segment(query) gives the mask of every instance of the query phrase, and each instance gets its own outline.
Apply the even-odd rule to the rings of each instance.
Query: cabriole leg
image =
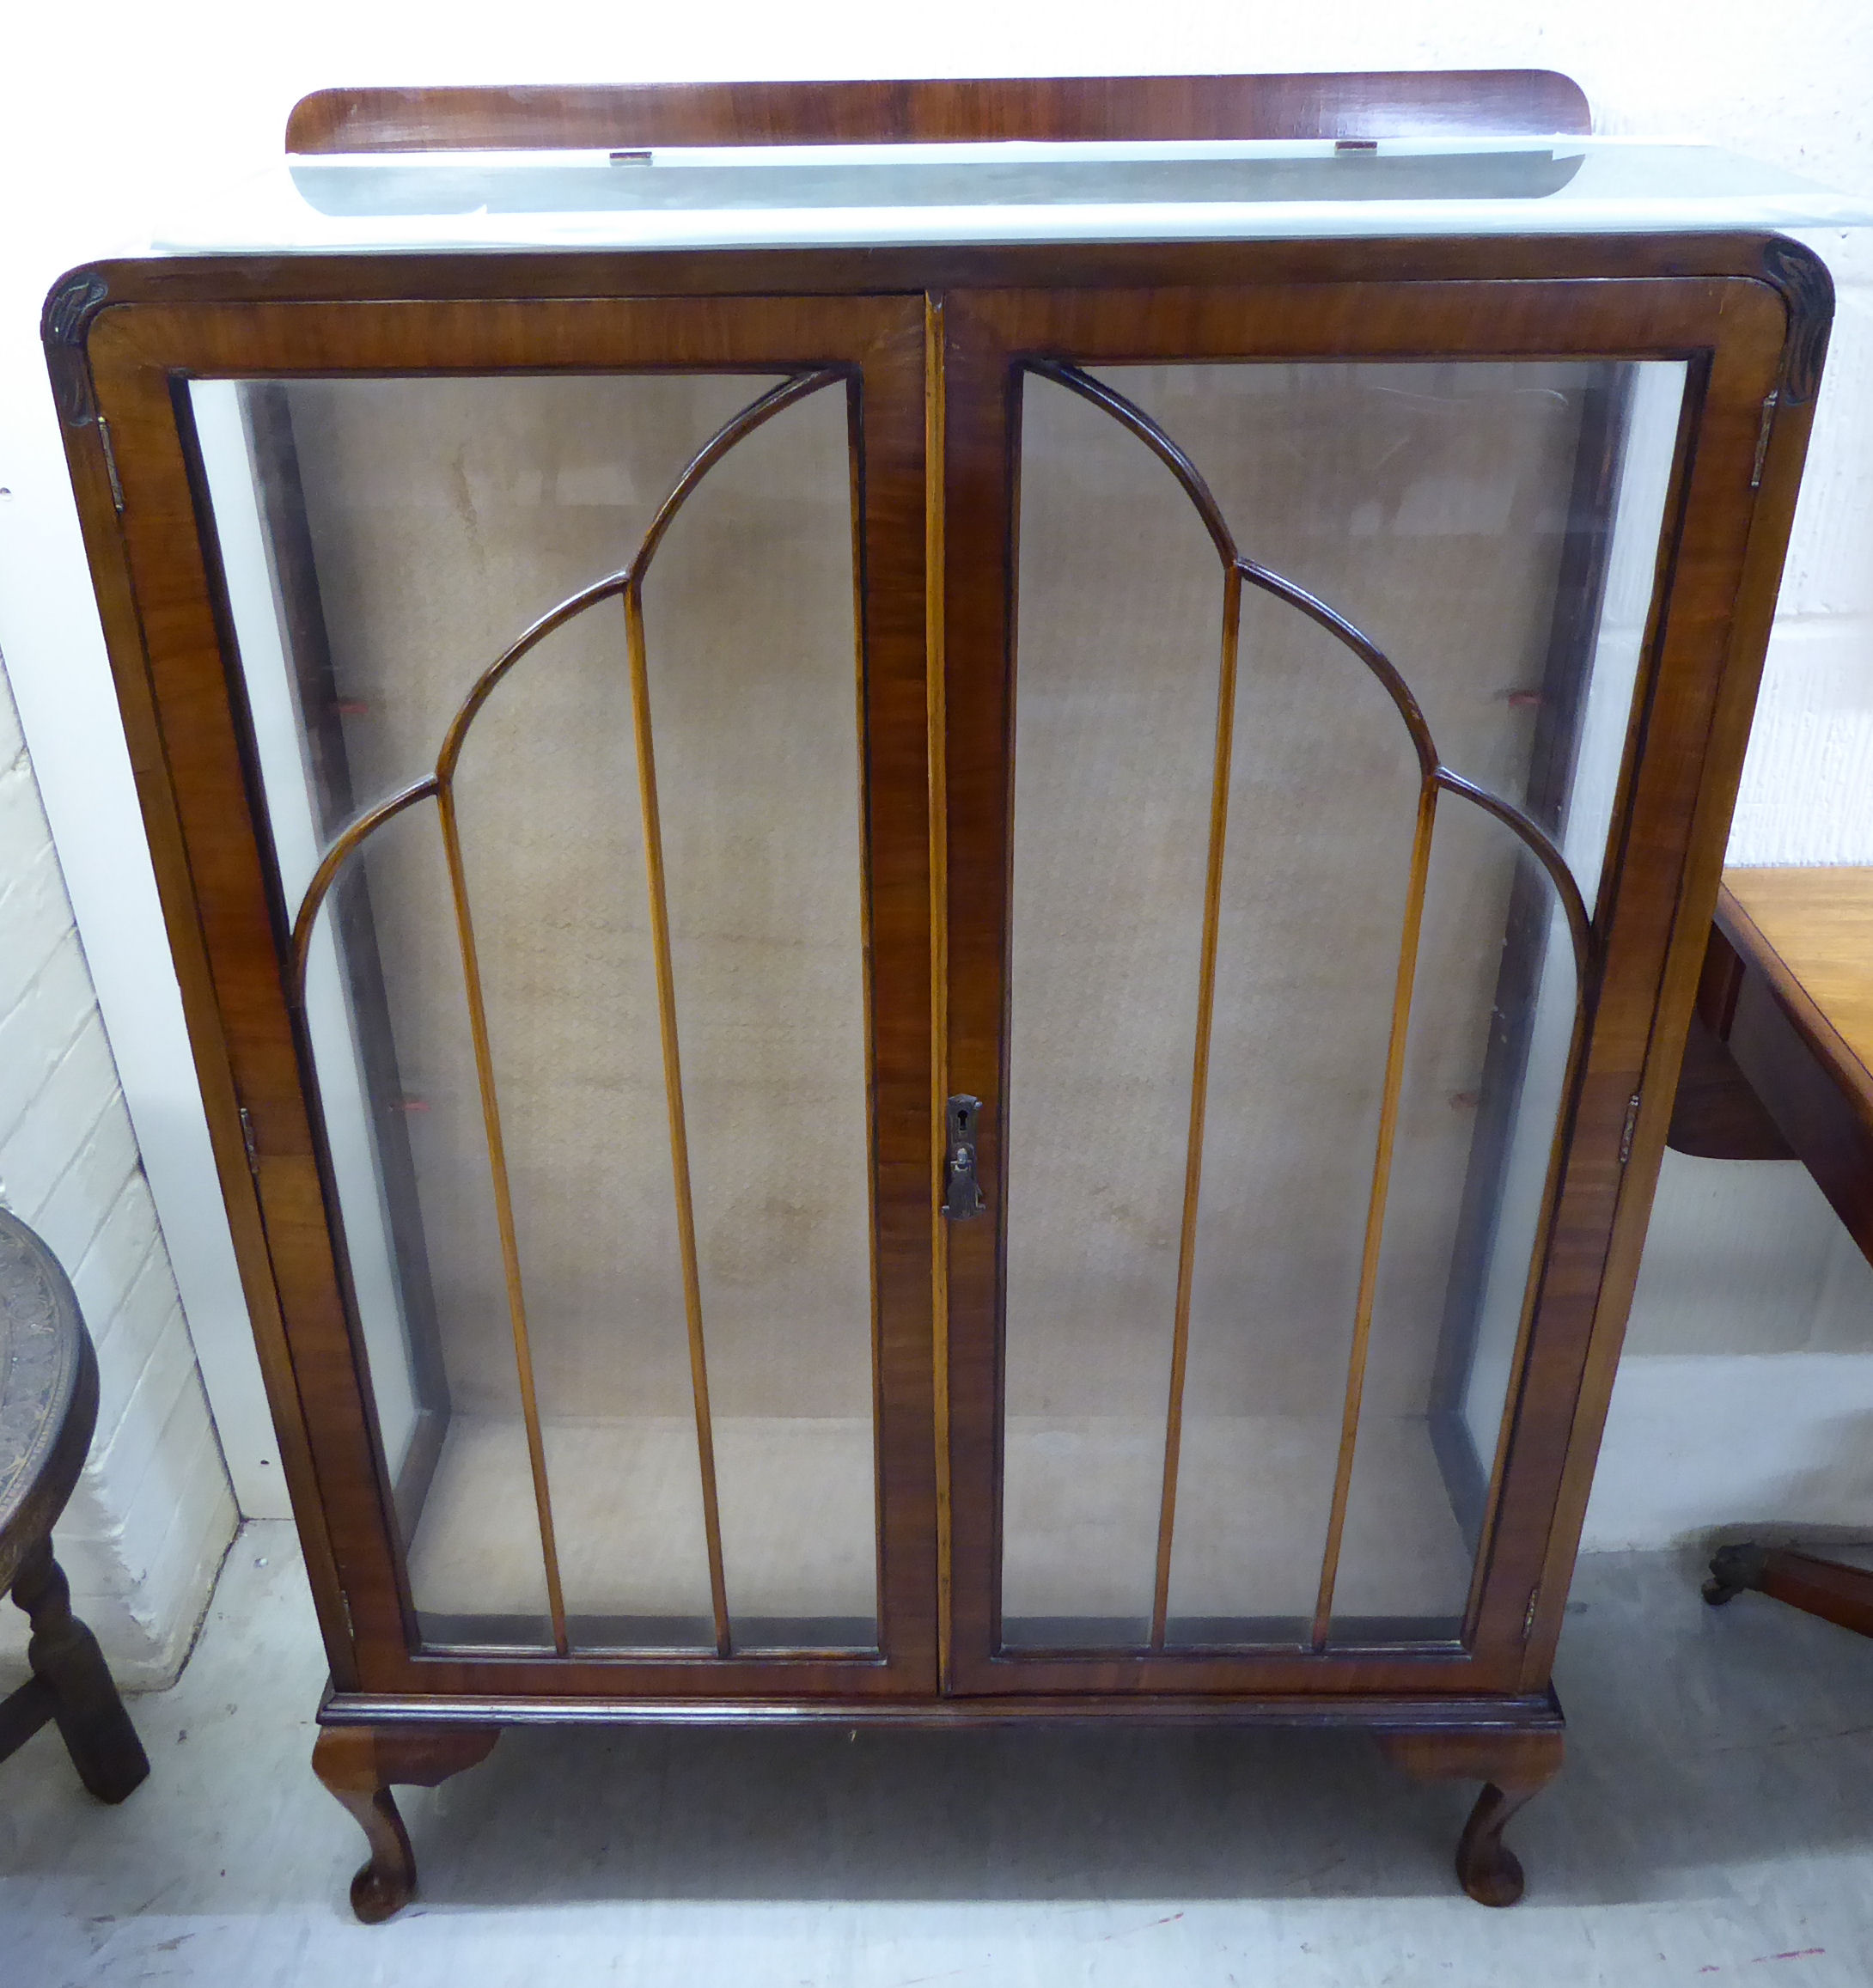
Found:
[[[1521,1783],[1510,1779],[1507,1787],[1493,1780],[1485,1785],[1460,1837],[1455,1863],[1461,1885],[1472,1899],[1486,1906],[1504,1906],[1516,1903],[1522,1895],[1526,1879],[1519,1860],[1503,1840],[1503,1830],[1515,1814],[1546,1784],[1547,1774],[1539,1779]]]
[[[1563,1733],[1557,1726],[1530,1730],[1388,1732],[1379,1735],[1382,1748],[1394,1763],[1418,1778],[1481,1779],[1486,1783],[1460,1838],[1455,1861],[1458,1879],[1467,1896],[1486,1906],[1502,1906],[1515,1904],[1524,1893],[1524,1875],[1519,1861],[1502,1839],[1506,1823],[1555,1775],[1563,1762]]]
[[[410,1842],[390,1790],[394,1784],[433,1786],[486,1758],[498,1736],[498,1728],[461,1726],[339,1726],[322,1729],[314,1747],[313,1768],[320,1781],[363,1828],[371,1854],[353,1878],[350,1896],[356,1916],[366,1924],[382,1923],[409,1902],[416,1889],[416,1869]]]

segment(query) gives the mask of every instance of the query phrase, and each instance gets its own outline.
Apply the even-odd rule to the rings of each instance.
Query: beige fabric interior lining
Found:
[[[873,1616],[874,1517],[868,1503],[849,1495],[869,1459],[869,1424],[859,1418],[728,1418],[717,1420],[732,1619]],[[1162,1418],[1022,1418],[1010,1419],[1005,1466],[1009,1496],[1047,1520],[1011,1536],[1009,1581],[1033,1615],[1142,1619],[1148,1614],[1155,1512],[1139,1523],[1162,1464]],[[564,1577],[586,1613],[699,1620],[710,1612],[690,1426],[681,1418],[548,1423]],[[1275,1417],[1193,1418],[1185,1435],[1193,1466],[1173,1616],[1216,1614],[1246,1586],[1262,1616],[1305,1619],[1312,1611],[1319,1563],[1305,1521],[1306,1462],[1333,1433],[1320,1422]],[[412,1581],[425,1613],[521,1617],[543,1625],[546,1606],[522,1427],[517,1418],[455,1418],[411,1554]],[[1385,1417],[1367,1430],[1371,1455],[1405,1516],[1385,1528],[1370,1503],[1355,1520],[1341,1613],[1396,1618],[1431,1613],[1428,1597],[1463,1595],[1468,1564],[1419,1420]]]
[[[875,1521],[869,1495],[871,1427],[864,1418],[723,1416],[714,1423],[731,1627],[753,1619],[820,1619],[872,1622],[875,1618]],[[708,1622],[711,1609],[692,1423],[686,1416],[548,1421],[543,1432],[552,1478],[561,1568],[570,1605],[577,1613]],[[519,1616],[543,1625],[547,1607],[523,1426],[518,1418],[456,1415],[409,1555],[412,1589],[424,1613],[443,1616]],[[703,1634],[695,1647],[713,1650],[713,1635]]]
[[[870,1273],[851,501],[844,397],[832,389],[790,411],[725,459],[673,530],[646,591],[651,689],[731,1613],[869,1615],[874,1609]],[[1010,1111],[1006,1613],[1095,1616],[1148,1609],[1182,1190],[1223,587],[1214,550],[1160,464],[1106,417],[1048,383],[1028,383],[1023,419]],[[1279,1616],[1311,1610],[1337,1434],[1417,781],[1404,728],[1357,660],[1291,612],[1252,592],[1245,601],[1172,1614]],[[579,1613],[705,1614],[707,1591],[620,610],[606,607],[553,635],[491,698],[462,759],[459,791],[569,1607]],[[1449,764],[1513,799],[1523,786],[1581,412],[1577,368],[1436,365],[1109,368],[1109,376],[1193,450],[1249,555],[1314,588],[1387,647],[1418,693]],[[767,378],[638,377],[302,381],[289,390],[357,800],[375,799],[427,770],[462,692],[530,619],[627,558],[682,463]],[[390,997],[455,1416],[411,1556],[419,1607],[438,1613],[541,1611],[545,1601],[465,1007],[432,810],[385,830],[364,857]],[[1341,1613],[1441,1618],[1459,1609],[1469,1573],[1423,1422],[1517,845],[1449,807],[1436,846],[1360,1454],[1340,1582]]]
[[[870,1415],[872,1336],[857,658],[846,401],[836,387],[793,406],[736,447],[698,487],[662,543],[644,588],[649,672],[705,1341],[717,1430],[783,1417],[840,1427]],[[623,1442],[608,1474],[590,1442],[548,1457],[570,1610],[597,1606],[581,1583],[610,1582],[619,1502],[658,1482],[641,1522],[700,1504],[622,607],[607,603],[552,635],[497,686],[468,734],[456,786],[540,1406],[549,1422],[668,1428],[634,1465]],[[658,503],[695,450],[771,378],[639,377],[308,381],[290,391],[357,796],[375,799],[427,770],[473,678],[540,613],[631,558]],[[518,1415],[518,1392],[456,942],[434,810],[425,806],[385,829],[365,851],[455,1414],[489,1429]],[[869,1441],[773,1485],[774,1509],[733,1488],[732,1442],[719,1458],[725,1560],[747,1582],[760,1564],[813,1587],[814,1500],[869,1511],[874,1494]],[[488,1508],[511,1491],[487,1438],[454,1442],[430,1499]],[[698,1517],[674,1552],[708,1599]]]
[[[1010,1417],[1071,1416],[1089,1429],[1157,1430],[1156,1467],[1087,1436],[1080,1459],[1112,1564],[1068,1548],[1077,1519],[1011,1469],[1004,1496],[1004,1614],[1069,1614],[1055,1567],[1081,1566],[1089,1595],[1115,1582],[1150,1595],[1182,1210],[1223,587],[1208,534],[1162,463],[1107,415],[1052,382],[1028,377],[1022,407],[1008,1211],[1007,1395]],[[1186,1405],[1193,1435],[1183,1455],[1170,1600],[1173,1613],[1312,1612],[1260,1535],[1275,1523],[1317,1580],[1333,1477],[1419,776],[1407,731],[1382,689],[1354,655],[1290,607],[1251,589],[1244,596]],[[1579,369],[1563,365],[1113,366],[1101,371],[1194,457],[1247,556],[1315,591],[1386,648],[1418,697],[1446,764],[1515,801],[1522,797],[1580,423]],[[1467,1578],[1423,1429],[1519,845],[1507,830],[1447,802],[1434,847],[1362,1436],[1339,1597],[1415,1589],[1399,1613],[1460,1613]],[[1279,1429],[1269,1454],[1233,1455],[1218,1438]],[[1254,1491],[1260,1515],[1217,1493],[1231,1479]]]

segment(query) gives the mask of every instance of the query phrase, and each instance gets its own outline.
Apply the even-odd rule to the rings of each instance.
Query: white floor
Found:
[[[1571,1723],[1569,1766],[1511,1829],[1531,1878],[1521,1906],[1492,1913],[1456,1893],[1449,1858],[1471,1790],[1395,1776],[1362,1739],[1296,1734],[508,1733],[488,1762],[435,1791],[402,1795],[424,1876],[418,1903],[386,1928],[357,1926],[344,1901],[363,1839],[306,1768],[322,1668],[290,1528],[271,1523],[241,1535],[197,1654],[177,1688],[131,1704],[155,1767],[150,1781],[117,1811],[82,1795],[50,1729],[0,1769],[0,1983],[9,1988],[145,1983],[481,1988],[619,1982],[686,1988],[1538,1988],[1736,1981],[1744,1988],[1864,1988],[1873,1980],[1873,1644],[1750,1595],[1713,1613],[1697,1600],[1694,1563],[1675,1555],[1602,1557],[1583,1564],[1558,1680]]]

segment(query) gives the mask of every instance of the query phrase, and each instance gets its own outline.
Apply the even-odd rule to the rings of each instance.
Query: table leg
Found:
[[[149,1762],[93,1634],[70,1611],[69,1583],[54,1558],[49,1538],[29,1552],[14,1581],[13,1601],[27,1614],[31,1629],[27,1659],[36,1679],[51,1696],[54,1717],[75,1767],[87,1789],[101,1801],[122,1802],[149,1774]]]
[[[1793,1549],[1741,1544],[1721,1548],[1710,1562],[1710,1576],[1701,1592],[1711,1606],[1722,1606],[1744,1590],[1754,1590],[1864,1636],[1873,1636],[1873,1570],[1812,1556]]]

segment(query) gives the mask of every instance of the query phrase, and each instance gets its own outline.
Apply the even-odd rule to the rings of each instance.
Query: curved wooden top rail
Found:
[[[491,149],[632,149],[655,146],[988,140],[1283,139],[1589,133],[1591,111],[1578,84],[1559,72],[1534,69],[1174,76],[328,88],[302,98],[289,117],[285,150],[293,155]]]

